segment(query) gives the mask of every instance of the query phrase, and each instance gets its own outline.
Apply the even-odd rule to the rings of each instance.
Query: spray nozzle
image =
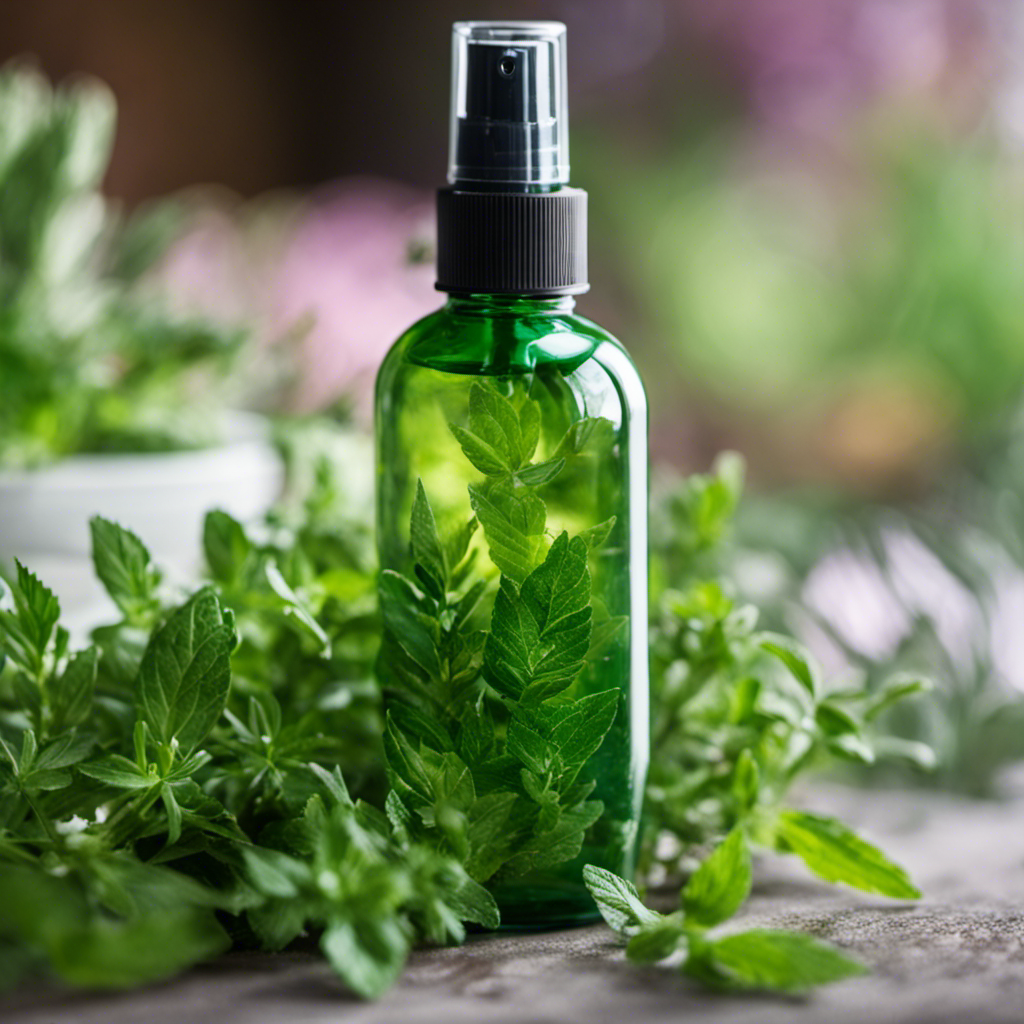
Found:
[[[567,184],[569,177],[566,77],[566,28],[561,22],[459,22],[453,26],[453,49],[451,138],[448,180],[453,185],[471,184],[501,191],[521,191]]]

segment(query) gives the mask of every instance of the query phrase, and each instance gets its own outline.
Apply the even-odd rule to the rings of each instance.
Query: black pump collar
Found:
[[[587,193],[581,189],[563,187],[551,192],[487,192],[442,188],[437,195],[438,233],[436,289],[446,292],[539,295],[566,295],[587,292]]]

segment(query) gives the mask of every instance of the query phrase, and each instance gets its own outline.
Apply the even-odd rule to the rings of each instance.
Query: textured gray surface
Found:
[[[905,904],[837,892],[809,881],[797,865],[775,859],[761,866],[760,882],[743,923],[804,929],[847,948],[873,967],[873,974],[822,990],[806,1000],[709,996],[666,968],[637,968],[627,963],[603,926],[556,933],[480,938],[461,948],[415,953],[400,985],[378,1005],[362,1004],[347,996],[326,967],[312,955],[230,956],[163,987],[116,996],[88,997],[26,992],[0,1005],[3,1024],[273,1024],[535,1022],[633,1022],[690,1021],[745,1024],[880,1022],[1019,1022],[1024,1013],[1024,804],[977,804],[915,794],[863,794],[835,791],[815,797],[814,806],[843,814],[907,865],[927,896],[919,905]]]

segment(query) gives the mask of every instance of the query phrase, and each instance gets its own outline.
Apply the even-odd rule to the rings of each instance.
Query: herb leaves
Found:
[[[585,831],[602,815],[603,803],[589,798],[595,782],[577,783],[578,777],[613,725],[621,702],[619,690],[565,696],[583,671],[591,647],[593,610],[589,554],[608,534],[586,539],[563,531],[547,546],[545,505],[538,491],[559,476],[565,457],[532,464],[539,443],[541,416],[538,404],[526,394],[505,395],[493,386],[475,383],[469,389],[468,427],[449,427],[467,459],[485,478],[468,486],[468,504],[475,514],[445,542],[422,481],[418,481],[410,518],[411,571],[384,570],[379,592],[386,635],[378,670],[393,696],[383,742],[391,787],[389,813],[411,837],[461,859],[472,876],[481,882],[506,880],[571,860],[580,853]],[[495,592],[487,575],[473,575],[477,551],[469,546],[479,522],[493,564],[501,573]],[[490,618],[485,629],[478,607],[491,603]]]

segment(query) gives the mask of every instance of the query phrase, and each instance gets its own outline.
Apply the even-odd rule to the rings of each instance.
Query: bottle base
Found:
[[[583,926],[599,922],[601,916],[585,887],[580,885],[556,884],[547,885],[505,884],[494,887],[492,891],[501,913],[500,932],[546,931]]]

